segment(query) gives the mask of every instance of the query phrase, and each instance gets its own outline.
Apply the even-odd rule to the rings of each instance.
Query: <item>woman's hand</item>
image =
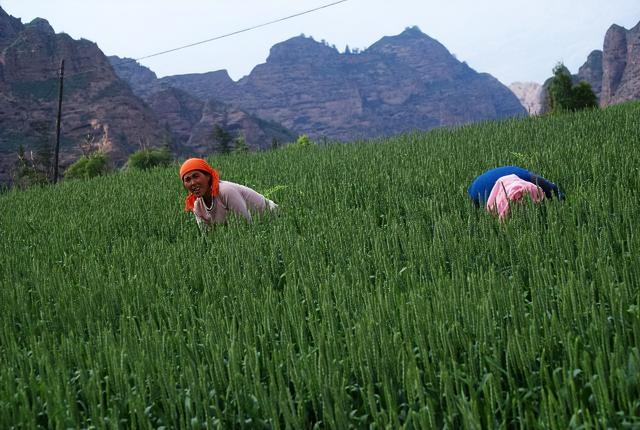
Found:
[[[210,213],[206,210],[204,202],[202,198],[198,198],[194,203],[194,207],[193,211],[196,216],[203,220],[208,224],[210,223],[212,218]]]

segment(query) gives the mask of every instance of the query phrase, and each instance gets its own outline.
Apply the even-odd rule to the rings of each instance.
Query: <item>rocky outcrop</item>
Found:
[[[212,72],[163,77],[159,80],[159,84],[181,89],[191,94],[202,101],[206,101],[212,98],[212,94],[215,94],[217,88],[224,87],[233,86],[233,81],[226,70],[222,70]]]
[[[159,120],[168,131],[172,134],[174,142],[176,142],[180,152],[185,152],[184,145],[190,140],[192,129],[201,119],[204,103],[187,93],[181,90],[173,88],[158,88],[157,92],[152,92],[144,98],[148,105],[155,113]]]
[[[593,51],[578,72],[578,78],[589,82],[599,98],[602,107],[640,98],[640,22],[634,27],[629,30],[614,24],[608,30],[605,36],[602,51]]]
[[[640,98],[640,23],[630,30],[626,30],[622,27],[614,25],[606,32],[603,49],[603,58],[602,89],[600,103],[604,106],[634,99]]]
[[[571,76],[574,86],[583,80],[590,84],[602,107],[630,100],[640,99],[640,22],[629,31],[618,25],[612,25],[606,33],[602,50],[594,50],[589,54],[585,63],[579,68],[578,73]],[[547,92],[551,81],[551,77],[543,84],[539,94],[539,99],[537,103],[540,107],[538,113],[543,114],[549,111],[549,104]],[[513,92],[517,94],[520,90],[512,87]],[[523,100],[522,96],[518,96]]]
[[[273,46],[266,62],[255,67],[249,75],[236,82],[225,78],[226,72],[219,73],[216,83],[199,84],[192,75],[172,76],[171,83],[202,99],[208,96],[236,106],[256,115],[282,124],[288,128],[312,136],[348,140],[359,138],[394,134],[414,129],[428,130],[435,127],[457,125],[471,122],[527,114],[512,92],[490,75],[477,73],[466,64],[457,60],[440,43],[413,27],[396,36],[385,37],[360,53],[339,53],[336,49],[307,37],[299,36]]]
[[[533,82],[515,82],[509,85],[509,88],[516,96],[529,115],[537,115],[541,112],[541,108],[543,85]]]
[[[159,84],[158,79],[156,74],[148,68],[140,65],[135,59],[127,58],[122,58],[115,56],[108,56],[109,61],[119,77],[128,83],[136,96],[143,98],[155,92],[162,90],[162,88]]]
[[[243,136],[248,148],[253,150],[269,148],[276,145],[293,141],[296,137],[291,131],[278,124],[258,118],[243,111],[211,99],[205,104],[200,121],[193,127],[190,138],[186,145],[192,153],[199,154],[213,151],[217,152],[221,151],[220,142],[216,142],[213,138],[213,131],[217,124],[233,137]]]
[[[61,60],[65,59],[65,71],[61,137],[60,160],[62,170],[81,155],[80,144],[90,141],[106,152],[116,165],[124,163],[129,154],[142,144],[152,146],[165,142],[167,137],[152,111],[130,90],[129,86],[116,75],[105,56],[95,44],[86,40],[75,40],[65,34],[56,34],[46,20],[37,19],[25,25],[0,9],[0,123],[0,182],[9,180],[19,145],[29,152],[44,144],[53,145],[55,141],[55,124],[57,111],[58,71]]]
[[[20,19],[15,18],[9,15],[0,7],[0,51],[4,50],[7,46],[11,44],[18,34],[23,28],[23,26]]]
[[[577,76],[577,81],[585,81],[589,83],[597,97],[600,99],[602,88],[603,66],[603,53],[599,50],[594,50],[589,55],[586,62],[579,68]]]
[[[183,80],[166,77],[158,80],[155,74],[145,67],[132,60],[110,57],[111,63],[120,77],[126,80],[136,94],[143,98],[153,111],[167,132],[172,135],[175,152],[181,155],[203,155],[221,150],[219,143],[215,141],[213,134],[215,127],[219,127],[233,137],[242,136],[249,149],[255,150],[271,148],[275,141],[281,144],[295,140],[297,136],[291,131],[279,124],[261,119],[240,109],[214,99],[206,95],[219,85],[233,82],[226,71],[187,75],[189,79]]]

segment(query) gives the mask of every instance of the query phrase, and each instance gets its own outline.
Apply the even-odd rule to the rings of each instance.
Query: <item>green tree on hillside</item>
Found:
[[[214,150],[223,153],[227,153],[231,151],[231,147],[230,145],[233,139],[230,133],[225,130],[218,124],[214,125],[213,137],[214,143],[217,143],[217,145],[214,144]]]
[[[304,134],[300,135],[299,135],[297,140],[296,141],[295,145],[298,147],[307,147],[312,145],[313,144],[308,135]]]
[[[33,150],[26,151],[21,144],[17,153],[17,159],[12,172],[12,179],[14,186],[24,189],[34,185],[40,185],[45,184],[51,180],[52,172],[53,148],[50,137],[51,125],[49,121],[40,120],[29,123],[31,129],[37,137]]]
[[[64,173],[65,179],[88,179],[108,173],[109,169],[108,162],[108,157],[101,151],[96,151],[90,154],[82,156],[72,164],[69,167]]]
[[[567,111],[574,111],[587,108],[598,107],[597,99],[589,83],[583,81],[574,86],[570,72],[563,63],[558,63],[553,70],[554,75],[548,89],[550,107],[552,113],[557,113]]]
[[[166,147],[161,148],[150,148],[137,151],[129,156],[127,164],[128,167],[134,169],[145,170],[160,166],[168,166],[172,161],[172,155]]]
[[[552,112],[556,113],[563,110],[568,110],[571,103],[572,78],[570,72],[562,63],[558,63],[553,70],[554,77],[553,77],[548,89],[550,106]]]
[[[53,168],[53,164],[54,150],[51,138],[51,127],[52,125],[50,121],[43,120],[32,123],[32,129],[37,132],[38,137],[38,141],[35,160],[39,171],[48,178],[52,178]]]
[[[13,186],[23,189],[25,189],[35,185],[43,185],[49,182],[49,179],[45,171],[42,169],[32,151],[26,153],[23,146],[21,144],[18,150],[16,163],[12,172],[12,178]]]
[[[573,104],[574,110],[597,107],[598,105],[598,101],[597,97],[593,91],[591,85],[585,81],[581,81],[580,83],[572,88],[573,96]]]
[[[234,143],[234,147],[233,152],[237,153],[244,152],[248,152],[249,148],[246,142],[244,135],[241,132],[233,141]]]

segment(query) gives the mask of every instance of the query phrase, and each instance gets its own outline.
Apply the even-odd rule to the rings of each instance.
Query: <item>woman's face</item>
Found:
[[[210,179],[211,179],[210,175],[202,171],[194,170],[187,173],[183,176],[183,184],[185,188],[197,197],[201,197],[210,191],[211,182]]]

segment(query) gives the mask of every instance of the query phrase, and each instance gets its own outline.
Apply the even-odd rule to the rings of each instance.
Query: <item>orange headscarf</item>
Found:
[[[180,177],[182,181],[184,175],[194,170],[199,170],[208,173],[212,177],[211,195],[214,197],[218,196],[219,190],[219,173],[209,165],[204,159],[198,158],[190,158],[183,163],[180,169]],[[185,200],[185,211],[192,211],[197,197],[190,192],[189,193]]]

